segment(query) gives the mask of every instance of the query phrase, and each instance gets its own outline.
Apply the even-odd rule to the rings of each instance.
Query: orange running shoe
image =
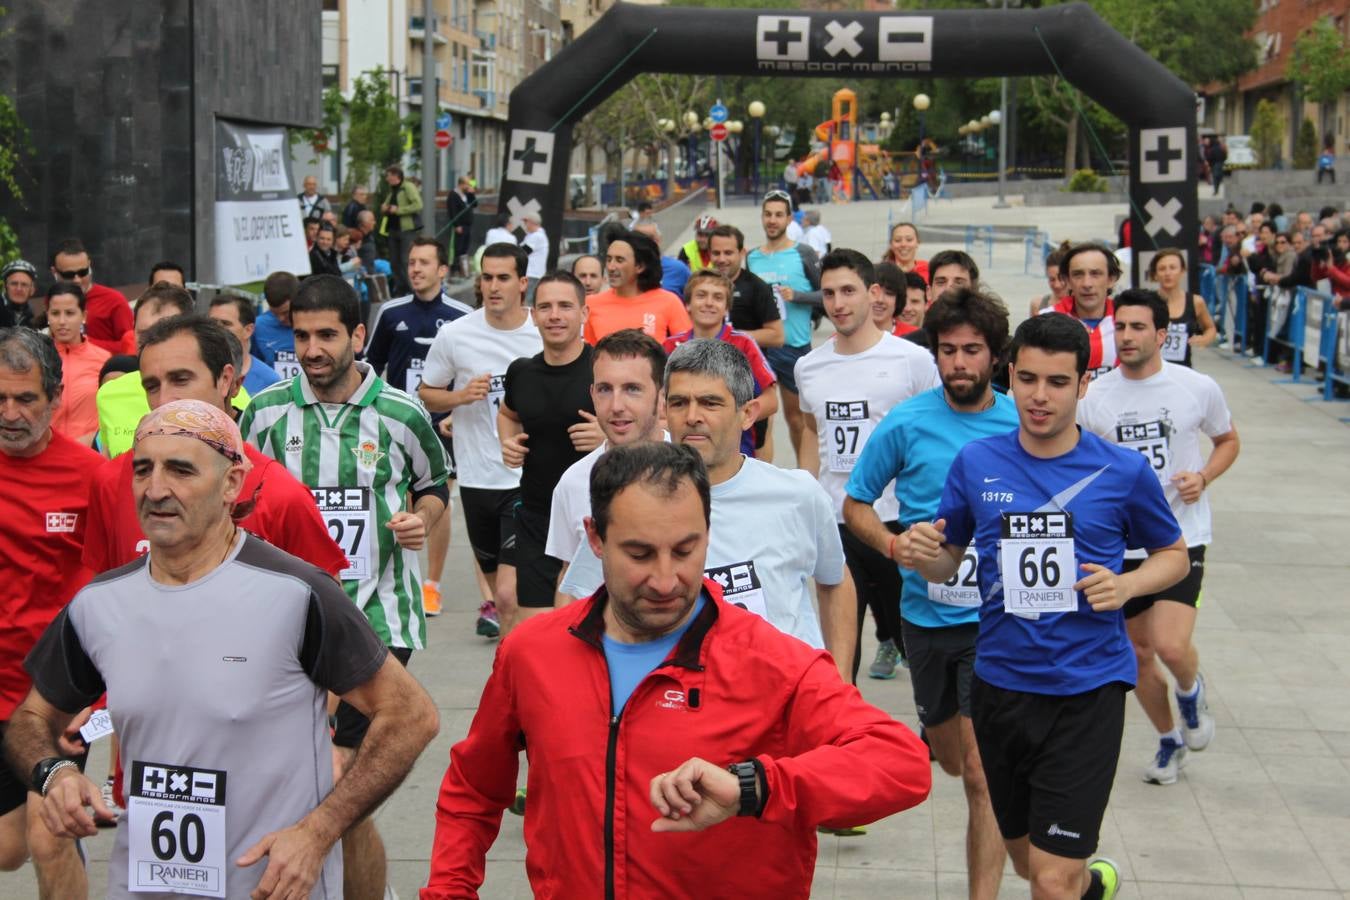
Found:
[[[438,585],[430,581],[424,580],[422,586],[424,612],[427,617],[433,617],[441,615],[442,611],[441,595]]]

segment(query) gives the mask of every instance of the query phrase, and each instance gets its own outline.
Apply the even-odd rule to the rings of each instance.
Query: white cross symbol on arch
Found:
[[[1182,204],[1179,198],[1173,197],[1168,200],[1166,204],[1160,204],[1155,198],[1149,198],[1144,207],[1144,211],[1148,214],[1149,218],[1145,226],[1147,232],[1151,235],[1155,235],[1161,232],[1174,236],[1179,235],[1182,225],[1175,216],[1182,210]]]
[[[507,205],[511,218],[511,228],[520,227],[523,216],[529,214],[533,217],[539,217],[541,213],[541,205],[537,199],[531,199],[527,202],[522,204],[518,197],[512,196],[508,201]]]
[[[841,52],[846,52],[852,57],[858,57],[862,52],[862,47],[855,38],[863,32],[863,26],[857,22],[851,22],[845,26],[836,21],[831,21],[824,27],[831,39],[825,44],[824,50],[833,58]]]

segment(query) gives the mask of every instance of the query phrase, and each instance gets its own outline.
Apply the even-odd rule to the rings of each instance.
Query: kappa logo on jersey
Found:
[[[372,468],[387,454],[379,450],[377,445],[372,440],[364,440],[352,449],[352,453],[356,457],[358,465],[363,468]]]
[[[47,512],[45,516],[47,533],[72,533],[76,531],[78,520],[78,513],[54,512]]]
[[[302,451],[304,446],[303,438],[298,434],[292,434],[285,440],[285,453],[298,453]]]

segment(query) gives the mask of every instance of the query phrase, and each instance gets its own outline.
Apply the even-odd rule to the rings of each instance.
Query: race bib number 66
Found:
[[[226,773],[222,771],[135,761],[132,766],[128,786],[128,884],[131,892],[165,892],[226,898]]]
[[[1072,589],[1077,580],[1072,518],[1069,512],[1031,512],[1027,513],[1003,513],[1002,518],[1002,539],[1000,543],[1000,562],[1005,611],[1013,614],[1034,617],[1042,613],[1063,613],[1077,611],[1077,593]]]

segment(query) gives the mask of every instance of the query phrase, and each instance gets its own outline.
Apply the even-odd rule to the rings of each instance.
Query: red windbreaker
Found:
[[[1118,364],[1114,334],[1114,301],[1108,297],[1105,306],[1104,315],[1095,327],[1089,327],[1084,323],[1089,335],[1090,349],[1088,371],[1093,379],[1112,370]],[[1077,317],[1075,300],[1071,294],[1062,298],[1053,306],[1041,312],[1060,312]]]
[[[667,660],[640,683],[619,715],[614,715],[602,641],[605,590],[571,608],[528,619],[502,643],[467,738],[454,746],[439,797],[430,878],[420,900],[474,898],[484,878],[485,857],[516,790],[520,749],[529,754],[528,803],[524,824],[527,874],[536,898],[611,898],[808,897],[816,858],[816,825],[843,827],[870,822],[923,802],[932,786],[928,750],[909,729],[862,700],[856,688],[842,682],[830,656],[776,630],[763,618],[725,603],[716,584],[705,579],[706,604]],[[757,757],[764,766],[769,793],[761,818],[734,817],[701,833],[655,834],[649,827],[659,816],[649,800],[650,780],[695,756],[724,765]]]

